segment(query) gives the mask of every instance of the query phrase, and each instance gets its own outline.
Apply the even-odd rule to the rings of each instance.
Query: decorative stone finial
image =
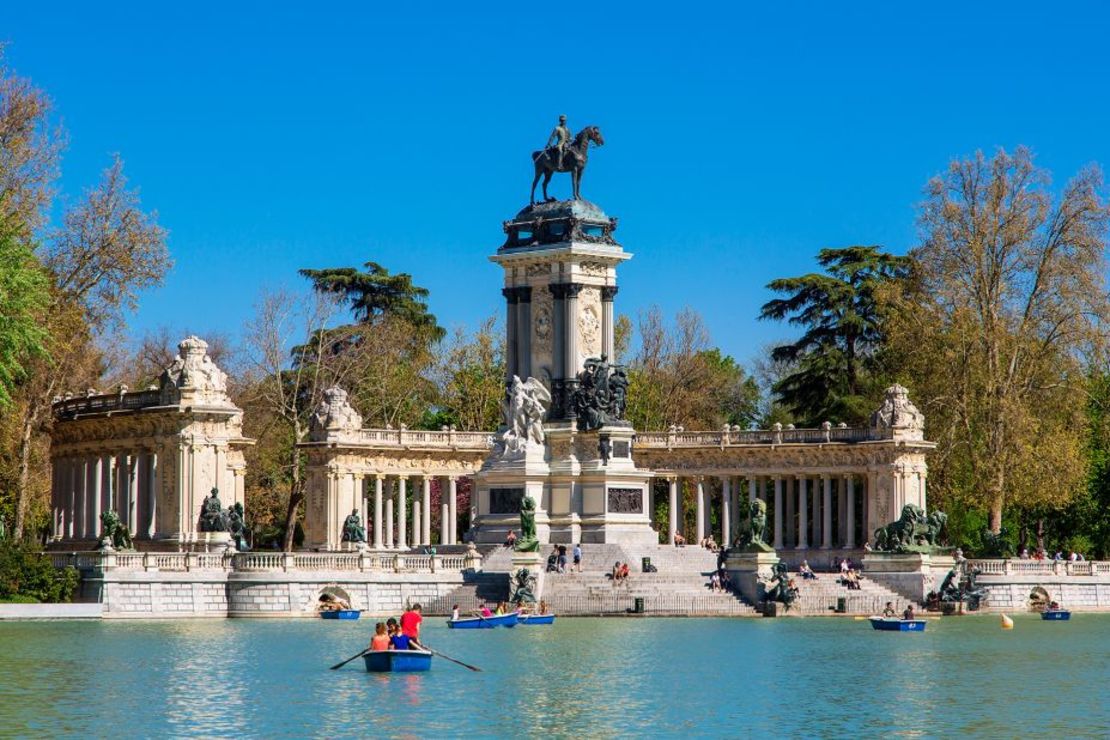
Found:
[[[227,396],[227,375],[217,367],[207,353],[208,344],[196,336],[189,336],[178,344],[178,355],[160,377],[160,386],[162,393],[162,403],[166,405],[184,404],[223,405],[231,405],[230,400]]]
[[[337,386],[333,386],[324,391],[322,399],[316,408],[310,423],[310,439],[319,441],[326,438],[330,435],[355,432],[362,428],[362,417],[353,406],[349,403],[347,391]]]
[[[909,399],[907,389],[898,383],[886,389],[883,403],[871,416],[870,425],[872,429],[886,431],[892,439],[924,440],[924,416]]]

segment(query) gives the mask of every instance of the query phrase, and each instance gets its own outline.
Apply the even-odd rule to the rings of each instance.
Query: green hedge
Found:
[[[44,602],[57,603],[70,601],[79,582],[79,573],[73,568],[56,569],[49,558],[35,548],[8,539],[0,540],[0,601],[22,603]]]

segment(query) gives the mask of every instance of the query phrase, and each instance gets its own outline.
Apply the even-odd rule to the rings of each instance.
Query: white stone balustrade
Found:
[[[267,552],[226,554],[208,553],[106,553],[97,551],[66,553],[54,552],[48,553],[54,566],[60,568],[70,566],[85,570],[107,570],[187,572],[195,570],[241,572],[358,572],[377,571],[397,573],[433,573],[445,571],[481,570],[481,556],[476,552],[458,556],[363,553],[274,553]]]

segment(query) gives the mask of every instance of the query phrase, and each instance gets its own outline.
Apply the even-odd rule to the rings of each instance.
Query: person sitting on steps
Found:
[[[817,578],[816,574],[814,573],[809,565],[807,560],[804,560],[799,568],[799,574],[803,579],[812,580],[816,580]]]

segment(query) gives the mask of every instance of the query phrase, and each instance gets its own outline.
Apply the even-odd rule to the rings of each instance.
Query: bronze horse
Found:
[[[579,189],[581,178],[587,163],[589,143],[593,142],[596,146],[601,146],[605,143],[598,126],[587,126],[574,137],[574,141],[568,144],[564,152],[562,167],[558,167],[558,155],[554,147],[532,153],[534,163],[535,173],[530,196],[530,204],[535,205],[534,194],[535,188],[542,174],[544,178],[542,188],[544,202],[556,200],[547,194],[547,187],[555,171],[571,173],[573,198],[580,199]]]

